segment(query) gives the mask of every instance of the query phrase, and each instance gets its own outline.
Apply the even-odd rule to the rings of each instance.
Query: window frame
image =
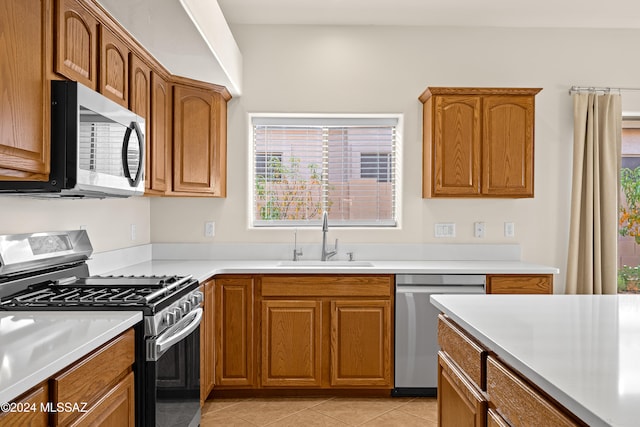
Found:
[[[402,154],[404,115],[400,113],[340,114],[336,113],[326,114],[294,113],[248,113],[248,177],[247,222],[249,230],[288,230],[298,228],[315,228],[321,225],[321,219],[303,224],[288,223],[289,221],[274,221],[270,224],[258,225],[254,224],[255,216],[255,207],[254,202],[256,189],[254,172],[256,167],[256,152],[254,152],[254,119],[283,119],[306,120],[311,124],[321,124],[323,120],[329,120],[333,124],[342,120],[346,123],[353,122],[353,119],[379,120],[381,124],[383,120],[395,121],[395,224],[374,224],[367,222],[354,220],[346,223],[329,219],[329,226],[352,230],[362,229],[373,230],[398,230],[402,228],[401,220],[402,216],[402,194],[403,158]]]

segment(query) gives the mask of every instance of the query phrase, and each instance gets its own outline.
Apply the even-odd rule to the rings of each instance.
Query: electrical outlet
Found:
[[[483,222],[475,222],[474,225],[474,237],[479,238],[484,238],[485,234],[485,223]]]
[[[505,222],[504,225],[504,236],[507,237],[511,238],[515,236],[515,227],[513,222]]]
[[[455,223],[436,223],[435,226],[434,234],[436,238],[447,237],[451,238],[455,237]]]
[[[132,241],[135,241],[137,237],[137,231],[136,224],[131,224],[130,227],[130,237]]]
[[[215,233],[215,223],[212,221],[208,221],[206,222],[205,223],[205,237],[214,237]]]

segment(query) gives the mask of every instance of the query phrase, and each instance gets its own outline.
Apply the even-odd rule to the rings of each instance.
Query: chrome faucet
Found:
[[[326,261],[330,258],[337,254],[338,240],[336,237],[334,248],[330,251],[327,251],[326,242],[326,235],[328,231],[328,212],[323,210],[322,221],[322,231],[323,235],[322,242],[322,248],[321,261]]]

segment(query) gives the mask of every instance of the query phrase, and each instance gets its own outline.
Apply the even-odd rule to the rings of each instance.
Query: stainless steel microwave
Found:
[[[145,119],[77,82],[67,81],[52,81],[51,112],[51,169],[48,181],[0,181],[0,193],[51,197],[96,198],[138,196],[144,194],[145,136]]]

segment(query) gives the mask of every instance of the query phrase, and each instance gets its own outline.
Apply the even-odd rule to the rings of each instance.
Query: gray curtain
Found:
[[[566,294],[617,294],[617,251],[619,174],[621,154],[621,102],[619,94],[573,93],[574,113],[574,148],[570,235],[566,282]]]

